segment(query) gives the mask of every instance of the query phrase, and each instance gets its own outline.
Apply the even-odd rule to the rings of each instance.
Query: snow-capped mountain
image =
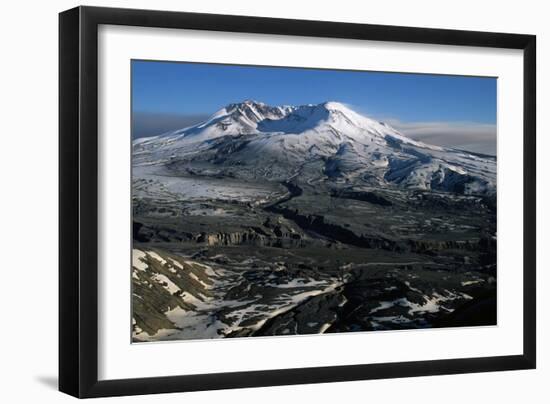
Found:
[[[133,144],[133,167],[147,167],[148,173],[152,169],[175,175],[189,173],[213,176],[280,182],[292,180],[311,185],[321,183],[351,186],[380,186],[401,188],[445,191],[463,194],[494,194],[496,186],[496,158],[453,149],[430,145],[410,139],[388,125],[369,118],[338,102],[328,102],[316,105],[286,106],[270,106],[260,102],[247,100],[241,103],[231,104],[213,114],[209,119],[197,125],[154,137],[135,140]]]

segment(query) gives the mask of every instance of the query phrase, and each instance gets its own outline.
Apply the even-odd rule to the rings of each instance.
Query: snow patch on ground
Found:
[[[475,280],[465,281],[461,282],[461,285],[464,286],[472,285],[484,282],[484,280],[482,279],[479,279]]]
[[[148,268],[147,262],[142,261],[146,258],[146,254],[142,251],[137,249],[133,249],[132,254],[132,266],[139,270],[144,271]]]
[[[175,284],[166,276],[162,274],[156,273],[152,276],[152,280],[153,279],[163,286],[170,294],[174,294],[175,293],[180,292],[181,289]]]
[[[148,255],[153,258],[159,262],[163,265],[167,264],[167,261],[155,252],[149,250],[148,252],[147,250],[147,255]]]
[[[412,315],[416,313],[434,313],[438,312],[442,309],[448,311],[453,311],[441,305],[445,302],[463,298],[464,299],[469,300],[473,298],[465,293],[453,293],[445,289],[445,295],[442,295],[435,292],[431,296],[423,295],[424,303],[420,304],[409,301],[407,298],[401,298],[390,301],[383,301],[376,307],[371,310],[370,313],[371,314],[396,306],[400,306],[409,309],[407,314]],[[420,292],[418,289],[411,289],[415,291]],[[379,319],[376,321],[383,321]]]
[[[171,258],[169,259],[170,261],[173,265],[181,270],[185,269],[184,268],[183,265],[179,262]],[[176,272],[175,270],[174,272]]]

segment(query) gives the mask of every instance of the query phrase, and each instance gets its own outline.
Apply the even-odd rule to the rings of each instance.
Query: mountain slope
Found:
[[[461,194],[494,195],[496,187],[496,159],[463,151],[429,145],[408,138],[386,124],[370,119],[337,102],[330,102],[314,105],[272,107],[254,100],[231,104],[220,110],[203,123],[152,138],[136,140],[133,145],[133,158],[134,172],[136,176],[153,174],[175,176],[198,175],[235,178],[248,181],[282,182],[291,180],[303,184],[323,184],[330,188],[393,187],[397,189],[433,190]]]

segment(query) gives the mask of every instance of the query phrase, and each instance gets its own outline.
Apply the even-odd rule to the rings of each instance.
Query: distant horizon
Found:
[[[496,78],[381,72],[330,70],[317,69],[205,64],[198,63],[142,61],[133,60],[132,65],[132,138],[138,138],[159,135],[166,132],[201,123],[215,112],[229,104],[249,99],[275,106],[317,104],[328,101],[338,101],[366,116],[386,123],[413,139],[436,145],[456,148],[491,155],[496,155]]]

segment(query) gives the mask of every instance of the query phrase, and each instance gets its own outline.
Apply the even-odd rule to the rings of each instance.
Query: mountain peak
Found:
[[[250,126],[255,127],[256,124],[267,119],[282,119],[289,111],[289,109],[285,107],[272,107],[262,102],[250,99],[248,99],[238,103],[233,103],[226,106],[225,109],[226,113],[234,119]]]
[[[333,101],[326,101],[318,104],[288,105],[284,105],[272,106],[260,101],[252,99],[246,99],[240,102],[227,104],[225,111],[229,114],[244,115],[255,122],[258,122],[263,119],[280,119],[292,113],[309,111],[312,114],[314,111],[328,113],[337,112],[349,115],[357,114],[350,108],[341,102]]]
[[[260,109],[265,107],[269,107],[268,105],[262,102],[255,100],[251,99],[247,99],[240,102],[231,103],[226,106],[225,109],[229,112],[240,109],[243,110],[243,109],[258,108]]]
[[[247,106],[257,106],[262,107],[260,106],[264,106],[268,105],[264,103],[256,100],[250,99],[246,99],[242,101],[241,102],[229,104],[231,106],[238,106],[242,107]]]
[[[328,110],[343,111],[350,111],[350,107],[349,109],[345,104],[335,101],[327,101],[321,104],[321,105]]]
[[[380,139],[389,136],[399,142],[405,142],[411,144],[419,144],[407,138],[388,125],[371,119],[355,111],[344,103],[332,100],[314,104],[288,105],[271,106],[263,102],[252,99],[246,99],[240,102],[231,103],[213,114],[205,121],[197,125],[172,132],[162,137],[173,135],[195,141],[217,138],[221,136],[260,133],[269,133],[302,134],[306,132],[317,133],[339,133],[346,138],[364,142],[374,138]]]
[[[300,133],[309,130],[339,130],[350,135],[358,135],[362,132],[379,133],[393,130],[356,112],[345,104],[337,101],[326,101],[316,104],[307,104],[292,106],[287,105],[271,106],[263,102],[251,99],[246,99],[240,102],[229,104],[224,108],[216,113],[205,123],[199,125],[200,130],[212,124],[216,124],[223,129],[222,134],[236,133],[269,132]]]

